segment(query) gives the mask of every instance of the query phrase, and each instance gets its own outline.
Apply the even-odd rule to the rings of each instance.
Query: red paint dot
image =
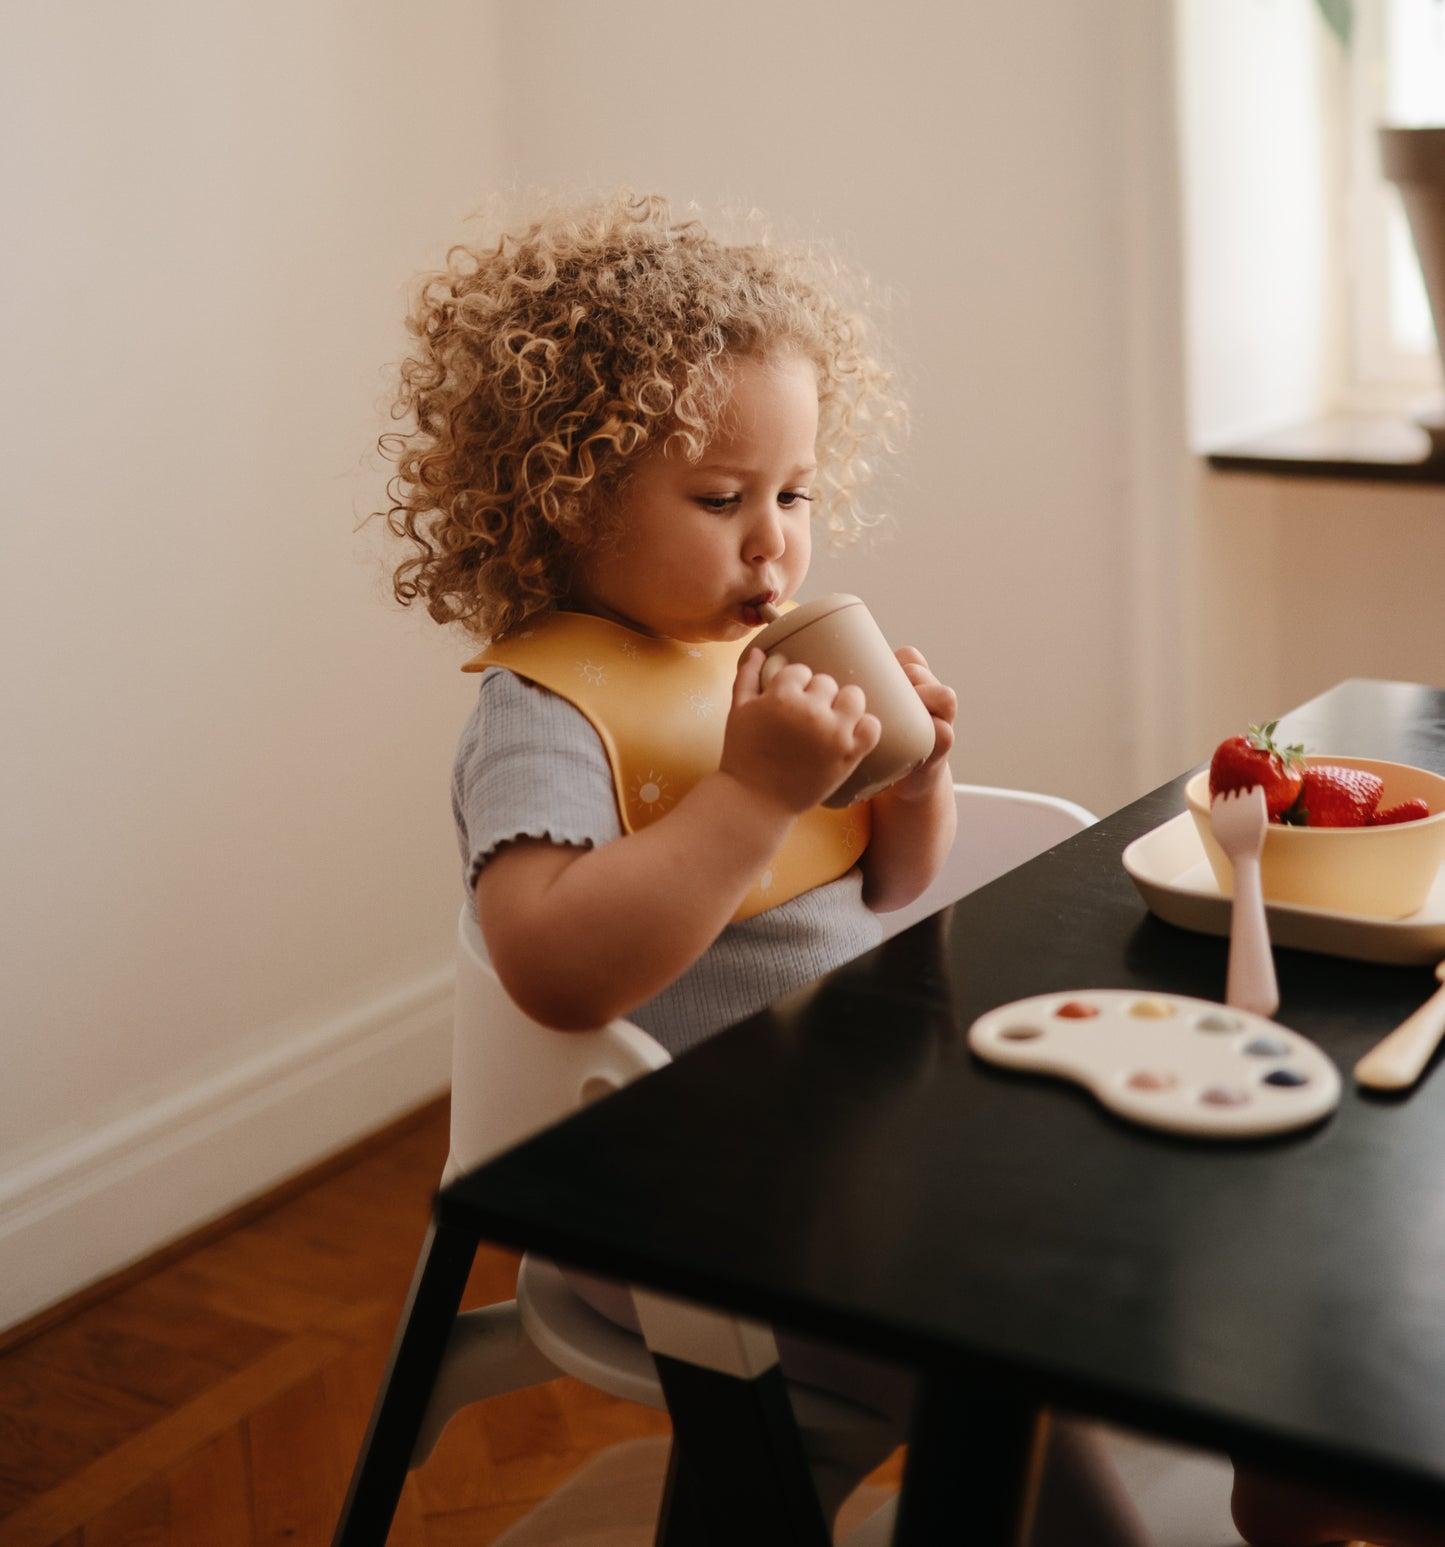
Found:
[[[1082,1019],[1096,1017],[1099,1013],[1098,1007],[1079,1001],[1069,1001],[1057,1009],[1056,1016],[1063,1018],[1073,1018]]]
[[[1142,1070],[1131,1075],[1126,1083],[1132,1088],[1147,1091],[1161,1091],[1173,1088],[1177,1082],[1175,1076],[1165,1071]]]

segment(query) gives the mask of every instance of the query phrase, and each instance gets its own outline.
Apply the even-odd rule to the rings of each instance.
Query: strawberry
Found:
[[[1363,770],[1325,764],[1315,764],[1305,768],[1300,795],[1286,818],[1293,825],[1317,827],[1359,827],[1369,825],[1383,793],[1383,782],[1378,776]]]
[[[1247,734],[1228,738],[1215,749],[1209,771],[1209,789],[1211,797],[1223,792],[1260,786],[1264,789],[1268,818],[1278,821],[1295,802],[1302,786],[1304,747],[1297,745],[1278,747],[1272,738],[1278,722],[1272,721],[1263,727],[1251,725]]]
[[[1422,798],[1416,797],[1396,804],[1382,810],[1377,810],[1371,820],[1371,825],[1387,825],[1421,819],[1431,815],[1427,802]]]

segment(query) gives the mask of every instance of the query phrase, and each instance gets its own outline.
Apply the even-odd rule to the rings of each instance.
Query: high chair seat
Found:
[[[520,1266],[517,1283],[517,1298],[522,1326],[537,1349],[561,1371],[615,1395],[653,1408],[666,1410],[654,1360],[643,1337],[611,1322],[575,1293],[557,1263],[526,1253]],[[808,1430],[849,1430],[867,1428],[873,1417],[866,1408],[813,1386],[789,1382],[790,1401],[798,1423]]]
[[[771,1331],[745,1319],[635,1291],[641,1336],[610,1322],[576,1295],[556,1265],[531,1255],[523,1257],[515,1300],[459,1314],[460,1300],[477,1242],[432,1224],[333,1541],[333,1547],[381,1547],[409,1466],[423,1463],[452,1414],[470,1402],[570,1374],[616,1396],[672,1412],[674,1437],[661,1543],[746,1537],[751,1547],[802,1547],[829,1542],[827,1522],[846,1493],[899,1438],[881,1416],[846,1398],[783,1380]],[[503,991],[488,961],[471,906],[462,909],[458,930],[450,1152],[443,1180],[448,1182],[572,1112],[669,1062],[665,1048],[625,1019],[590,1032],[555,1033],[526,1017]],[[956,785],[960,832],[942,872],[922,898],[882,920],[888,937],[1087,826],[1095,818],[1071,802],[1023,791]],[[886,1540],[886,1518],[861,1527],[857,1542]]]

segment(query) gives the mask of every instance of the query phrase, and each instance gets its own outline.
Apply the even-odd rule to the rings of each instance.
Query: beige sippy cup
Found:
[[[834,677],[842,686],[854,682],[863,689],[867,710],[881,720],[881,740],[838,789],[822,803],[829,808],[840,808],[868,799],[913,771],[933,752],[936,732],[930,715],[866,606],[855,596],[842,593],[823,596],[784,613],[776,613],[767,626],[751,640],[746,648],[760,647],[766,654],[761,676],[764,687],[787,663],[800,661],[814,671]]]

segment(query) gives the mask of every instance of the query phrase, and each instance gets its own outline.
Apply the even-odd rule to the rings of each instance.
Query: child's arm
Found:
[[[888,912],[905,906],[924,891],[941,869],[953,842],[956,824],[956,804],[947,757],[953,746],[957,696],[934,676],[920,651],[906,646],[895,653],[934,720],[935,748],[924,765],[871,801],[872,836],[862,859],[865,904],[876,912]]]
[[[674,981],[712,945],[800,816],[840,784],[879,740],[878,720],[866,712],[861,691],[791,664],[761,687],[762,652],[754,649],[743,662],[736,678],[719,771],[705,777],[667,814],[647,827],[590,851],[526,838],[507,845],[483,868],[476,887],[480,923],[498,976],[514,1000],[533,1018],[558,1029],[587,1029],[627,1013]]]

